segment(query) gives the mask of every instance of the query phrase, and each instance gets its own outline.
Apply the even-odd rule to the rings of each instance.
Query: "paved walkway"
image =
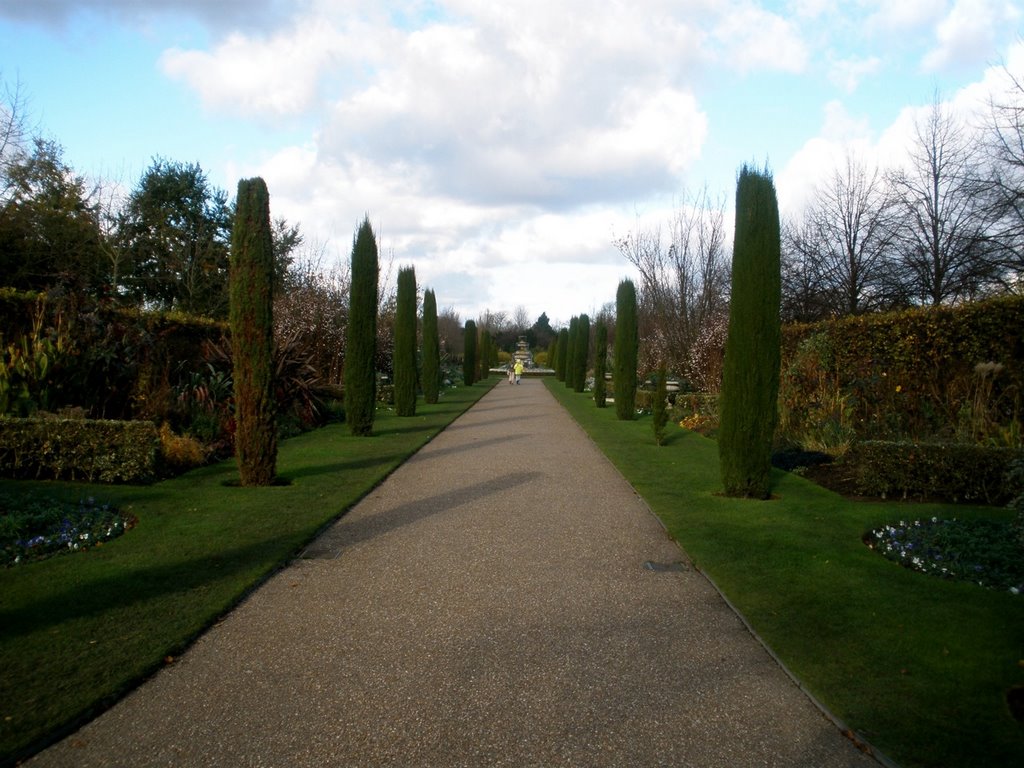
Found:
[[[651,571],[643,564],[686,562],[644,503],[536,379],[515,386],[501,383],[310,546],[303,557],[277,575],[198,641],[185,655],[104,715],[31,761],[34,766],[605,766],[876,766],[837,731],[785,675],[703,577],[690,569]]]

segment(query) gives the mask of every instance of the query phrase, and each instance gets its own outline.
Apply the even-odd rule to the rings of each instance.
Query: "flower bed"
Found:
[[[1011,524],[983,519],[970,521],[945,520],[934,517],[929,520],[901,521],[897,524],[883,526],[868,533],[864,540],[867,545],[887,558],[913,570],[945,578],[972,582],[984,587],[1020,594],[1024,589],[1024,556],[1014,537]]]
[[[97,504],[93,497],[81,499],[76,505],[51,499],[0,497],[0,564],[11,566],[68,552],[83,551],[120,536],[134,524],[134,518],[104,504]]]

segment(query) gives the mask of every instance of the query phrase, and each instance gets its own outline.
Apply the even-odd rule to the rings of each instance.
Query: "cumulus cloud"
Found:
[[[922,62],[925,71],[935,71],[951,66],[988,60],[995,49],[996,40],[1007,26],[1013,27],[1021,16],[1014,3],[1003,0],[956,0],[948,13],[938,24],[935,32],[936,46],[926,54]]]
[[[808,64],[809,50],[796,24],[753,3],[745,2],[727,10],[717,24],[715,36],[724,48],[723,64],[741,72],[762,71],[766,70],[796,73],[803,71]]]

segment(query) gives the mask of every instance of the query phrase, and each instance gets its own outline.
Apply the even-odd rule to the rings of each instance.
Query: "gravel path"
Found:
[[[537,380],[525,379],[520,386],[501,383],[312,544],[300,559],[276,575],[172,664],[101,717],[33,759],[32,766],[545,766],[874,766],[812,704],[754,639],[706,579],[692,570],[645,504]],[[647,563],[675,566],[651,571]]]

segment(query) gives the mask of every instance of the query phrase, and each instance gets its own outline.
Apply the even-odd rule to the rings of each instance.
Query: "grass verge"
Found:
[[[238,472],[232,460],[150,486],[103,486],[52,482],[0,481],[0,494],[44,493],[73,501],[88,495],[137,516],[137,526],[120,538],[88,551],[0,570],[0,764],[9,764],[37,750],[99,713],[175,656],[264,579],[296,555],[325,525],[338,517],[489,390],[490,381],[447,391],[438,405],[418,404],[416,417],[400,418],[379,408],[373,437],[353,438],[344,425],[333,425],[281,442],[277,473],[290,485],[261,488],[230,487]]]
[[[716,442],[681,429],[671,431],[664,447],[655,446],[650,416],[629,423],[616,420],[614,408],[597,409],[590,397],[548,382],[549,388],[658,515],[698,568],[707,573],[782,661],[827,708],[886,755],[905,766],[1024,766],[1024,727],[1012,717],[1006,696],[1012,687],[1024,685],[1024,597],[914,572],[885,559],[862,544],[863,534],[880,525],[915,518],[941,517],[1009,519],[1011,512],[999,508],[849,501],[798,476],[775,471],[772,501],[737,500],[721,496]]]

